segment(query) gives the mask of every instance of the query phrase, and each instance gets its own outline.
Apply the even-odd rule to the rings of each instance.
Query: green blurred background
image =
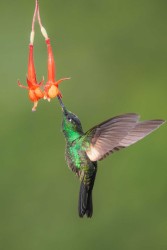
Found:
[[[94,215],[92,219],[79,219],[77,212],[77,207],[79,187],[79,181],[67,168],[64,158],[65,141],[61,131],[61,122],[62,114],[57,100],[53,100],[49,103],[41,100],[36,113],[31,112],[32,104],[28,99],[26,90],[20,89],[17,85],[17,78],[25,85],[27,66],[28,47],[32,16],[34,9],[34,0],[28,1],[0,1],[0,24],[1,28],[0,51],[1,60],[0,65],[1,88],[0,109],[1,162],[0,177],[0,250],[43,250],[47,249],[92,250],[110,249],[117,250],[167,250],[167,171],[166,142],[167,130],[165,125],[142,141],[135,145],[111,156],[99,163],[99,167],[93,195],[94,199]],[[143,119],[167,118],[167,1],[161,0],[128,0],[80,1],[74,0],[66,1],[40,0],[41,17],[51,39],[57,66],[57,78],[70,76],[71,80],[62,83],[60,87],[67,107],[79,116],[83,124],[85,131],[94,125],[112,116],[127,112],[135,112],[140,113]],[[38,80],[44,75],[46,80],[46,45],[36,24],[35,51],[35,58]]]

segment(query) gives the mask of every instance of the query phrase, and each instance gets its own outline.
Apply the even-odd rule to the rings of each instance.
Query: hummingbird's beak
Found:
[[[63,112],[64,112],[65,115],[67,112],[67,111],[63,102],[62,103],[62,98],[59,96],[57,96],[58,99]]]

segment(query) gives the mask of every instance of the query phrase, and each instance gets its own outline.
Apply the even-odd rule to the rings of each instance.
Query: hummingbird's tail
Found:
[[[92,196],[92,189],[91,189],[82,182],[84,181],[82,181],[80,186],[79,199],[78,208],[79,216],[82,217],[83,217],[86,213],[87,217],[91,218],[93,213],[93,209]]]

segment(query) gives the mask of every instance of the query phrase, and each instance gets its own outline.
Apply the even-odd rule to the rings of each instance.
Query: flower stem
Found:
[[[34,41],[35,32],[34,25],[35,27],[35,22],[38,9],[38,0],[36,0],[34,13],[32,21],[32,29],[30,35],[30,45],[33,45]]]
[[[42,35],[44,36],[45,40],[48,40],[49,38],[45,28],[43,27],[40,16],[39,7],[38,0],[36,0],[38,7],[37,11],[38,10],[37,16],[38,14],[38,20]]]

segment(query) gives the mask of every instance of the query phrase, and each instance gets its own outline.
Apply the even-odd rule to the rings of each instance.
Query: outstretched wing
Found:
[[[102,159],[109,154],[131,145],[140,140],[152,132],[165,122],[162,120],[154,120],[139,122],[139,115],[131,113],[129,114],[124,114],[110,119],[94,127],[88,131],[85,135],[84,141],[86,149],[86,152],[90,160],[93,161],[101,160]]]

